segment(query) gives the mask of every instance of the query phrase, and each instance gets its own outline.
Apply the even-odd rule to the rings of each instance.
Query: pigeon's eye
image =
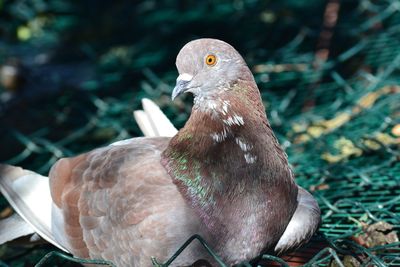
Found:
[[[207,56],[205,61],[208,66],[213,66],[215,65],[217,60],[215,55],[209,55]]]

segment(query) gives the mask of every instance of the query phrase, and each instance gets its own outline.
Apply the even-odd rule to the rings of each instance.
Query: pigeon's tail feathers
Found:
[[[294,250],[305,243],[309,241],[312,236],[317,230],[320,224],[320,210],[317,202],[313,196],[299,185],[298,190],[298,196],[297,198],[298,204],[297,208],[279,241],[278,242],[275,248],[275,253],[281,254],[285,252]]]
[[[9,165],[0,164],[0,190],[1,192],[13,208],[29,225],[34,231],[47,241],[61,249],[67,251],[65,248],[56,241],[52,233],[51,228],[52,199],[50,193],[49,183],[48,178],[27,170]],[[4,237],[4,241],[6,239],[12,238],[12,235],[16,238],[15,233]],[[26,236],[27,226],[23,226],[22,228],[26,228],[21,234]],[[10,230],[2,227],[0,230],[2,233]]]
[[[34,229],[21,217],[16,213],[14,213],[14,214],[4,219],[0,220],[0,233],[0,245],[18,238],[24,236],[30,235],[35,233]]]
[[[143,110],[135,111],[134,114],[135,119],[139,126],[142,131],[146,137],[155,137],[159,136],[172,137],[178,132],[171,122],[161,110],[154,102],[146,98],[142,100]]]
[[[146,111],[141,110],[138,110],[134,111],[134,117],[140,129],[144,135],[144,136],[149,137],[153,137],[157,136],[150,122],[149,118],[145,112]]]

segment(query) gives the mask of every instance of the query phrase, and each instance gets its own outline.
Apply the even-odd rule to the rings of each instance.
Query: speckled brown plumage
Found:
[[[185,126],[171,141],[163,156],[163,163],[174,180],[180,191],[192,205],[204,222],[210,232],[218,241],[214,243],[218,252],[230,263],[238,263],[244,259],[254,258],[266,249],[272,249],[283,233],[297,206],[297,188],[285,154],[278,144],[266,117],[258,90],[253,83],[239,81],[217,95],[221,104],[227,100],[230,104],[229,111],[216,117],[206,112],[199,111],[197,105],[193,108],[191,116]],[[206,192],[204,197],[191,193],[191,186],[187,186],[180,176],[187,177],[192,180],[196,180],[196,167],[201,164],[201,180],[200,185]],[[237,144],[237,139],[251,147],[248,152],[258,159],[252,165],[246,162],[243,149]],[[223,123],[232,113],[242,117],[243,123],[235,124],[229,127]],[[223,131],[224,126],[228,133],[223,141],[217,142],[210,137],[213,133]],[[186,161],[185,170],[177,173],[181,165],[182,157]]]
[[[306,242],[317,229],[320,217],[318,205],[312,196],[296,184],[285,154],[274,135],[267,118],[257,86],[251,73],[240,54],[228,44],[215,39],[201,39],[189,43],[178,53],[177,62],[179,76],[173,94],[173,98],[184,92],[191,92],[195,95],[192,113],[186,125],[172,138],[136,138],[95,150],[73,158],[62,159],[55,164],[50,173],[50,187],[53,200],[53,226],[55,238],[76,256],[111,260],[118,266],[151,266],[151,256],[161,261],[167,260],[185,240],[194,234],[200,234],[222,258],[227,264],[236,264],[244,260],[251,260],[262,252],[283,253]],[[173,266],[188,265],[200,259],[210,259],[198,243],[194,243],[178,257]],[[208,66],[204,59],[211,55],[216,58],[216,63]]]
[[[112,261],[119,266],[151,266],[151,256],[155,257],[161,261],[167,260],[183,242],[193,234],[202,232],[200,224],[193,212],[180,195],[167,173],[160,163],[160,153],[166,148],[169,138],[137,138],[123,145],[110,146],[98,149],[74,158],[61,159],[52,169],[50,175],[51,190],[57,206],[62,209],[64,224],[56,227],[64,227],[67,238],[67,246],[75,256],[107,259]],[[177,264],[190,264],[201,257],[201,250],[196,244],[177,259]]]

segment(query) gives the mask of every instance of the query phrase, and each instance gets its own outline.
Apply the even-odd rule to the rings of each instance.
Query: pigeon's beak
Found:
[[[190,82],[193,78],[193,76],[187,73],[183,73],[179,75],[176,81],[176,85],[173,90],[172,95],[172,100],[176,99],[175,98],[183,93],[185,93],[190,87],[188,86]]]

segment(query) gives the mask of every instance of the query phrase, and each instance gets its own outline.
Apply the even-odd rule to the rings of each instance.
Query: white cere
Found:
[[[193,79],[193,75],[191,75],[187,73],[183,73],[181,74],[177,77],[177,81],[184,81],[188,82],[192,80]]]

